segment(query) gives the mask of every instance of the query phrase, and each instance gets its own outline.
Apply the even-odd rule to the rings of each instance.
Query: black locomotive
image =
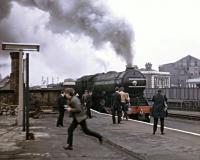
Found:
[[[96,110],[103,112],[108,112],[111,107],[111,96],[114,91],[116,86],[120,87],[124,87],[125,92],[128,92],[130,97],[130,104],[128,113],[130,117],[138,119],[138,118],[142,118],[146,121],[149,121],[150,106],[148,104],[146,100],[143,95],[143,92],[146,86],[146,80],[143,74],[139,71],[133,67],[127,66],[125,71],[121,72],[109,71],[111,72],[104,73],[100,73],[93,75],[89,75],[81,77],[82,78],[77,79],[76,84],[76,89],[79,95],[83,94],[85,90],[92,90],[93,92],[93,108]]]

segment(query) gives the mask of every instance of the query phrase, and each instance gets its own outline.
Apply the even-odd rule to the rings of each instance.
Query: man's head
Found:
[[[115,87],[115,91],[119,91],[119,87]]]
[[[88,92],[88,90],[83,91],[87,94]]]
[[[92,95],[92,91],[90,89],[88,92],[89,95]]]
[[[124,87],[120,87],[119,89],[120,93],[122,91],[124,91]]]
[[[67,98],[67,99],[71,99],[74,95],[75,94],[75,90],[72,88],[66,88],[65,90],[65,94]]]
[[[63,90],[62,89],[61,94],[65,94]]]

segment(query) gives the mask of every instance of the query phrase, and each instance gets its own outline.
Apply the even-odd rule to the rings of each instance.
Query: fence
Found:
[[[162,88],[163,95],[164,94],[169,98],[167,99],[178,100],[187,100],[196,101],[200,100],[200,88]],[[153,98],[154,93],[155,95],[158,89],[154,88],[146,88],[144,92],[145,97],[149,99]]]
[[[164,95],[165,94],[167,96],[168,100],[169,108],[173,109],[184,110],[196,111],[200,111],[200,88],[163,88],[161,89]],[[151,98],[152,100],[153,95],[156,94],[158,89],[156,88],[146,88],[144,92],[145,97],[150,100]]]

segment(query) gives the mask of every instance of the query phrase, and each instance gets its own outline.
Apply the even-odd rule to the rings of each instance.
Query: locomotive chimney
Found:
[[[131,64],[127,64],[126,66],[126,70],[130,70],[135,69],[138,67],[136,66]]]

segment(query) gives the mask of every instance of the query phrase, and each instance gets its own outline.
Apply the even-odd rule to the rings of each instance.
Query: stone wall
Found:
[[[14,96],[15,98],[14,90],[0,90],[0,104],[3,103],[3,104],[16,105],[15,100]]]
[[[34,110],[34,108],[36,105],[42,106],[45,108],[52,109],[56,107],[56,104],[57,98],[59,95],[60,94],[60,90],[52,90],[46,89],[43,89],[39,90],[30,90],[30,96],[29,100],[30,106],[30,110]],[[13,90],[1,90],[0,93],[0,115],[4,115],[3,114],[8,115],[17,114],[13,112],[18,104],[15,103],[15,95]],[[36,103],[37,100],[37,104]]]
[[[56,90],[42,89],[40,90],[30,90],[30,104],[34,105],[34,101],[37,100],[39,101],[40,106],[45,106],[50,107],[50,108],[55,106],[56,104],[57,99],[61,91],[62,90]]]
[[[1,102],[0,107],[0,116],[3,115],[7,115],[5,116],[9,115],[12,116],[16,116],[17,114],[17,107],[19,106],[15,105],[11,105],[3,104]]]

